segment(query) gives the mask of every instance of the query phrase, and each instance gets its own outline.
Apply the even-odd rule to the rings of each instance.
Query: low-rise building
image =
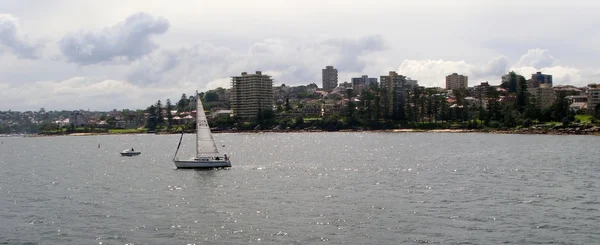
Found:
[[[322,104],[318,103],[311,103],[304,105],[302,109],[302,115],[305,117],[320,117],[323,115],[323,111]]]
[[[345,110],[344,112],[345,107],[343,105],[339,104],[325,104],[323,107],[323,117],[327,117],[333,115],[344,115]]]
[[[233,111],[231,110],[219,109],[221,110],[216,110],[211,113],[210,116],[210,117],[214,119],[219,118],[224,118],[233,117]]]

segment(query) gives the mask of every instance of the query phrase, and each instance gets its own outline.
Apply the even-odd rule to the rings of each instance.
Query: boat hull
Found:
[[[212,160],[204,161],[192,159],[190,160],[174,160],[175,165],[178,169],[183,168],[214,168],[227,167],[231,167],[231,163],[230,160]]]
[[[142,153],[140,152],[121,152],[121,154],[120,152],[121,156],[134,156],[139,155]]]

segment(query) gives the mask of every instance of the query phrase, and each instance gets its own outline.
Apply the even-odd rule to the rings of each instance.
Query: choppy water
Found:
[[[0,151],[0,244],[353,244],[600,244],[600,238],[600,136],[553,136],[419,133],[290,133],[286,134],[216,134],[216,138],[232,158],[233,167],[226,170],[199,171],[174,169],[171,159],[178,139],[177,135],[136,135],[75,137],[1,138]],[[136,157],[119,157],[118,152],[131,146],[143,153]],[[192,137],[187,135],[184,148],[192,151]]]

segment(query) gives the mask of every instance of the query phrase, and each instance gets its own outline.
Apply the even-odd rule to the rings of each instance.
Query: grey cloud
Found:
[[[276,38],[263,40],[250,45],[246,52],[236,52],[226,47],[214,45],[210,43],[203,43],[190,47],[186,47],[176,50],[160,50],[138,60],[131,69],[126,81],[136,84],[146,86],[169,86],[174,83],[198,84],[201,89],[203,83],[236,75],[242,72],[252,72],[259,70],[273,76],[276,84],[283,83],[290,85],[297,84],[320,83],[320,70],[326,65],[333,65],[341,71],[347,70],[362,72],[371,62],[366,56],[374,52],[387,49],[387,45],[381,36],[369,36],[355,39],[331,39],[320,41],[302,41]]]
[[[509,59],[505,56],[500,56],[490,60],[487,64],[479,66],[473,66],[472,71],[473,75],[477,77],[498,77],[506,74],[510,67],[509,63]]]
[[[161,80],[160,74],[168,71],[176,67],[179,63],[178,59],[176,54],[171,52],[162,51],[155,55],[149,57],[140,64],[135,65],[133,70],[128,74],[128,81],[134,84],[142,85],[159,83]]]
[[[4,14],[0,14],[0,49],[3,45],[10,51],[20,58],[33,59],[37,59],[39,50],[41,47],[41,45],[34,44],[25,36],[19,34],[19,27],[17,23],[17,19],[11,15]]]
[[[354,39],[333,39],[324,41],[322,44],[326,45],[337,51],[334,54],[336,58],[333,61],[340,71],[363,71],[367,63],[359,57],[368,53],[387,50],[389,47],[381,35],[373,35]]]
[[[214,72],[227,69],[227,64],[231,64],[234,61],[229,59],[234,55],[232,51],[224,47],[220,47],[207,43],[203,43],[196,45],[175,50],[161,50],[143,58],[133,65],[127,77],[129,82],[139,85],[164,85],[188,80],[205,80],[216,78],[209,75],[219,75]]]
[[[167,19],[159,17],[154,17],[146,13],[138,13],[128,17],[125,21],[97,32],[84,31],[68,34],[59,41],[60,50],[66,57],[69,62],[77,63],[82,65],[86,65],[112,61],[116,59],[123,58],[129,60],[136,60],[150,53],[158,47],[150,38],[154,35],[164,34],[168,29],[170,25]]]

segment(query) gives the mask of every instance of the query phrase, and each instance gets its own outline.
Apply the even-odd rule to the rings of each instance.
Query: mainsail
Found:
[[[208,153],[218,153],[218,149],[215,143],[211,133],[201,100],[197,91],[196,92],[196,99],[197,103],[196,114],[196,130],[197,148],[196,150],[197,156]]]

